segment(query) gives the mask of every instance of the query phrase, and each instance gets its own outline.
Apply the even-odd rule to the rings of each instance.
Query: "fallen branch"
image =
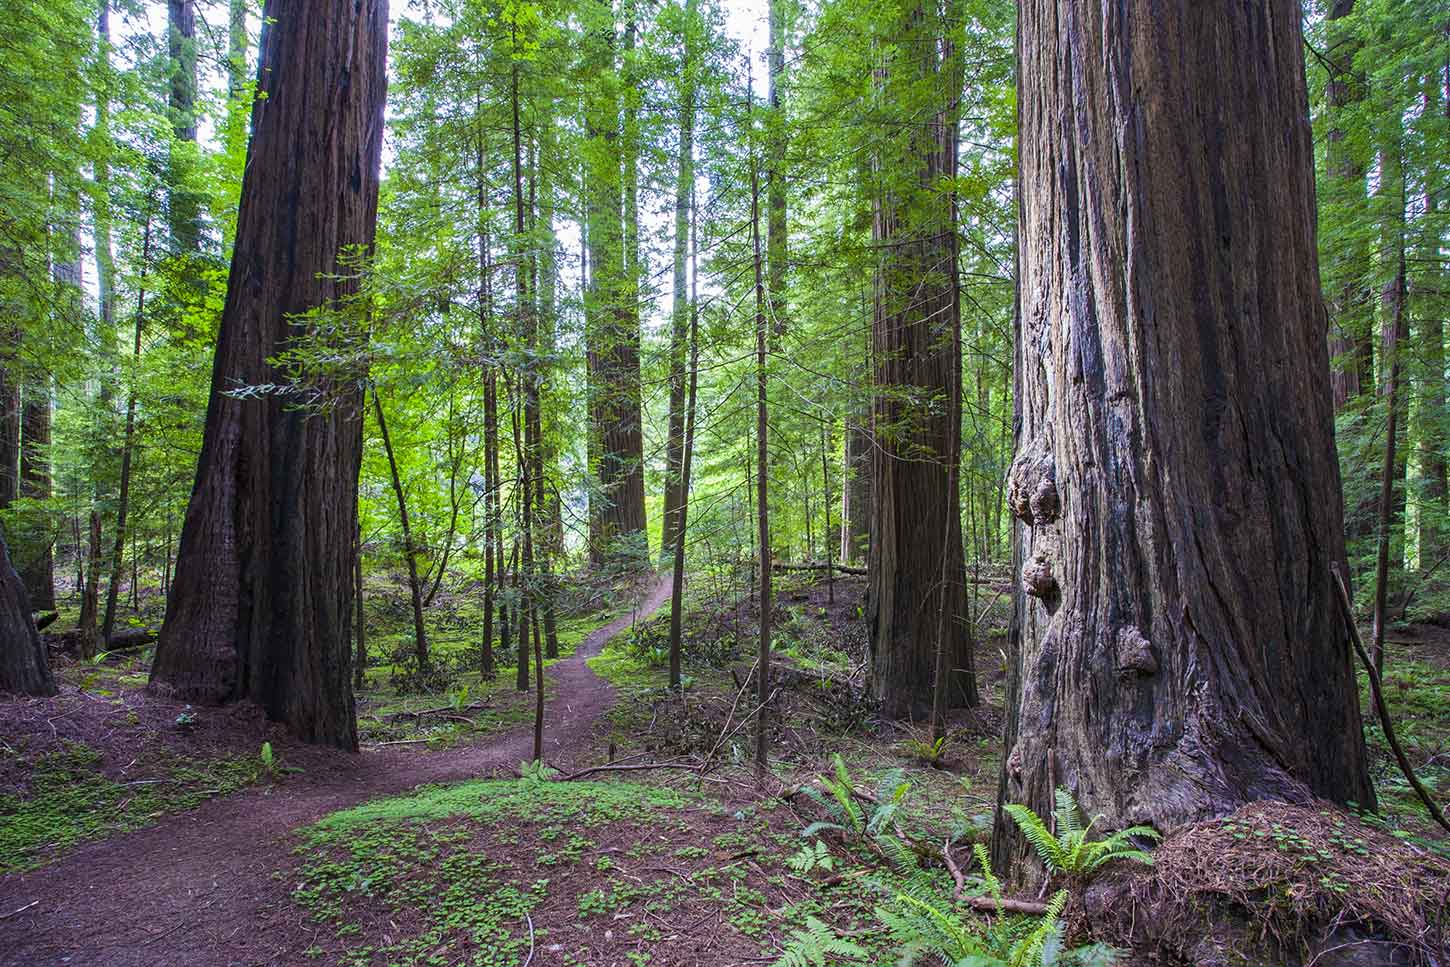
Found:
[[[406,719],[417,719],[433,715],[451,716],[461,718],[463,714],[487,709],[491,707],[488,703],[474,703],[468,706],[456,707],[452,705],[415,711],[401,711],[392,713],[385,717],[385,721],[394,722]]]
[[[1382,686],[1377,669],[1365,649],[1354,620],[1351,602],[1345,581],[1337,563],[1332,563],[1330,567],[1338,592],[1339,603],[1349,630],[1353,646],[1366,670],[1374,700],[1384,732],[1402,772],[1415,790],[1434,820],[1443,828],[1450,832],[1450,823],[1414,771],[1396,736],[1388,708],[1383,697]]]
[[[601,772],[614,772],[643,771],[657,769],[680,769],[697,770],[699,766],[695,761],[684,762],[644,763],[640,764],[622,765],[611,764],[593,767],[564,776],[557,780],[563,782],[572,781]]]
[[[955,884],[953,896],[954,901],[959,900],[965,884],[963,872],[956,863],[951,853],[951,842],[949,838],[944,843],[942,849],[943,858]]]
[[[58,612],[52,611],[38,615],[35,620],[37,630],[43,630],[58,619]]]
[[[784,572],[819,571],[833,570],[845,574],[863,576],[867,574],[867,569],[845,565],[837,562],[827,563],[812,562],[808,563],[792,563],[776,561],[772,563],[772,570]]]
[[[969,896],[960,900],[971,908],[979,911],[993,913],[1010,913],[1037,916],[1045,915],[1048,909],[1047,904],[1039,902],[1006,898],[999,900],[990,896]]]

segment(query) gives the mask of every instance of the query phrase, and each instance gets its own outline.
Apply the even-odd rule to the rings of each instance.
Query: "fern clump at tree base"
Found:
[[[1158,841],[1162,835],[1148,826],[1134,826],[1114,832],[1102,839],[1094,840],[1089,838],[1096,821],[1086,822],[1072,794],[1063,787],[1055,791],[1056,808],[1054,815],[1056,835],[1049,829],[1045,821],[1030,809],[1022,805],[1010,804],[1003,807],[1031,844],[1050,874],[1059,874],[1072,881],[1083,881],[1108,864],[1118,860],[1152,865],[1153,857],[1134,843],[1134,839]]]

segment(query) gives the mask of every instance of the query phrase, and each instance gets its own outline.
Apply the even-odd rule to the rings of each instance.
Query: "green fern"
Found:
[[[1120,860],[1153,864],[1152,856],[1132,843],[1135,836],[1156,841],[1162,838],[1158,832],[1147,826],[1135,826],[1115,832],[1104,839],[1094,840],[1089,837],[1098,818],[1084,824],[1082,813],[1071,793],[1063,787],[1055,791],[1056,809],[1054,813],[1058,832],[1055,836],[1043,820],[1029,808],[1014,803],[1003,807],[1033,847],[1049,871],[1073,878],[1087,877],[1108,863]]]
[[[867,952],[861,947],[836,935],[828,925],[814,917],[807,917],[804,927],[794,931],[781,957],[775,961],[772,967],[826,967],[832,957],[858,961],[867,957]]]

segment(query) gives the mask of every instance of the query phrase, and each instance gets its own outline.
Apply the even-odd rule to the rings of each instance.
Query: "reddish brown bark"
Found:
[[[1106,829],[1143,821],[1166,830],[1263,798],[1306,801],[1315,796],[1373,805],[1347,631],[1337,609],[1331,566],[1344,559],[1342,508],[1315,237],[1313,166],[1298,2],[1283,0],[1247,5],[1029,0],[1019,7],[1020,311],[1016,352],[1018,439],[1008,498],[1017,523],[1013,550],[1021,578],[1012,622],[1002,798],[1048,813],[1055,785],[1067,786]],[[1020,836],[999,820],[994,848],[999,862],[1027,854]]]
[[[229,390],[288,381],[266,361],[307,333],[306,311],[338,304],[356,292],[355,271],[345,263],[349,253],[371,249],[376,215],[387,36],[387,0],[269,0],[261,47],[261,95],[256,101],[228,292],[219,332],[202,452],[180,543],[176,572],[158,645],[151,685],[194,701],[218,702],[249,697],[305,740],[355,749],[356,728],[349,677],[356,521],[356,484],[360,461],[363,401],[357,380],[313,382],[331,404],[321,412],[309,412],[276,395],[240,399]]]
[[[948,25],[923,3],[904,11],[895,33],[900,53],[888,61],[878,78],[886,101],[900,101],[930,85],[938,108],[885,148],[879,163],[888,170],[898,164],[917,175],[908,186],[894,185],[876,201],[872,238],[881,250],[873,323],[874,391],[873,411],[874,441],[869,617],[872,631],[872,691],[888,716],[922,718],[930,711],[937,675],[939,647],[944,653],[946,701],[953,706],[978,702],[971,652],[967,649],[964,570],[957,477],[961,395],[958,291],[956,282],[954,209],[938,196],[942,180],[954,176],[957,156],[953,53],[945,41]]]

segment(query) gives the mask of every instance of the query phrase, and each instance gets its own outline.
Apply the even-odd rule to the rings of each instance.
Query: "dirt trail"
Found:
[[[271,789],[255,788],[208,802],[192,812],[166,817],[154,826],[81,847],[58,862],[31,873],[0,879],[0,966],[101,965],[108,967],[201,967],[311,964],[303,952],[312,945],[314,927],[290,901],[291,884],[273,875],[290,867],[290,832],[333,811],[424,784],[477,778],[497,769],[511,769],[532,756],[532,729],[521,729],[485,743],[432,753],[394,748],[363,752],[343,771],[323,776],[299,776]],[[614,700],[614,690],[584,663],[632,621],[628,613],[590,634],[571,657],[551,667],[557,698],[546,710],[545,757],[551,761],[564,749],[579,747]],[[636,615],[649,615],[668,598],[671,584],[667,577],[638,606]]]

